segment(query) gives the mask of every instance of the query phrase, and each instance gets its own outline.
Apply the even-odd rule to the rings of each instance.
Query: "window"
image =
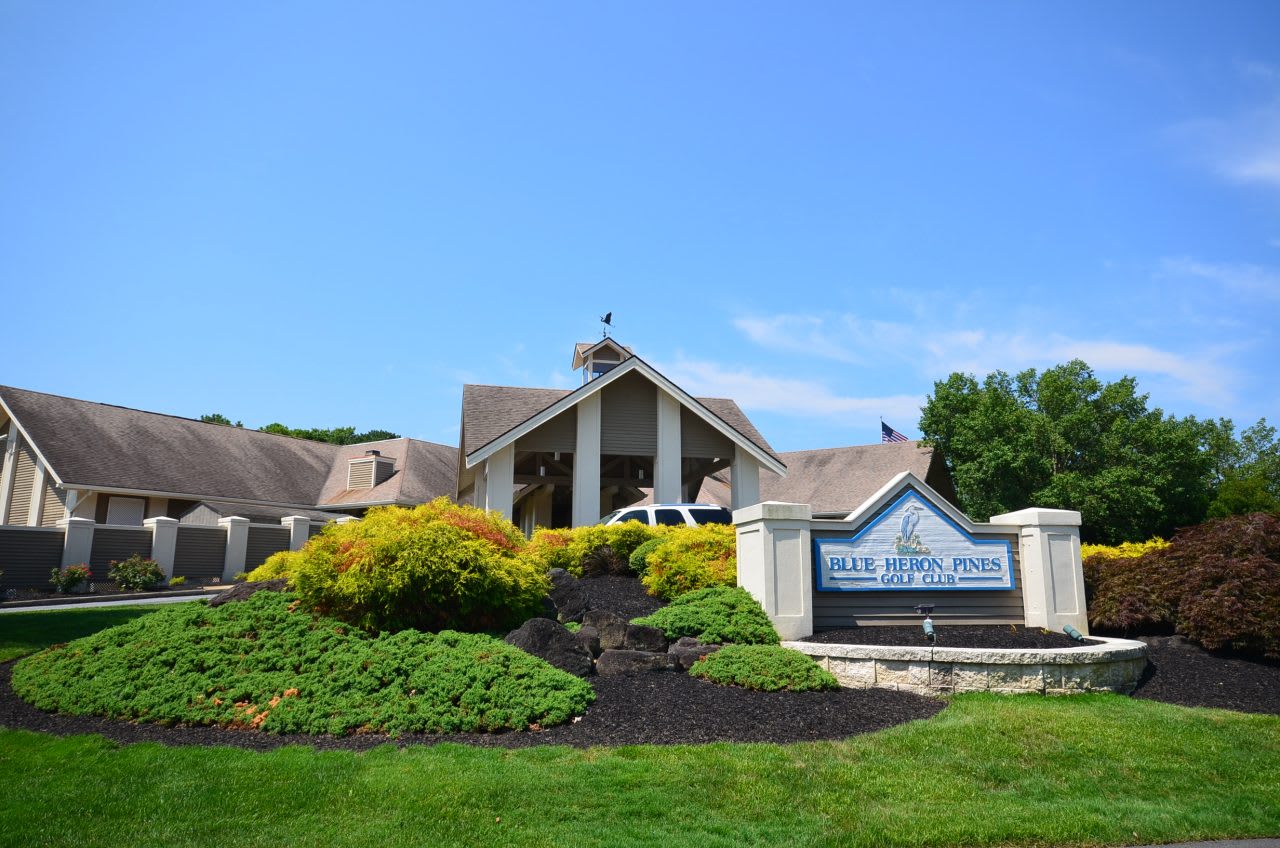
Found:
[[[630,510],[619,517],[618,522],[634,520],[647,525],[649,522],[648,513],[644,510]]]
[[[657,509],[654,513],[656,523],[660,525],[678,526],[682,526],[686,524],[684,517],[678,509]]]
[[[142,526],[145,510],[146,499],[115,496],[110,496],[105,524],[113,525]]]
[[[732,524],[732,513],[722,507],[715,509],[691,509],[690,512],[696,523],[700,525],[707,524]]]

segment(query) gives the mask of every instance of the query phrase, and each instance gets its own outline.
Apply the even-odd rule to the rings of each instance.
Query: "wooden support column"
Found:
[[[574,457],[572,502],[572,526],[576,527],[597,524],[600,518],[601,412],[601,393],[595,392],[577,403],[577,430]]]

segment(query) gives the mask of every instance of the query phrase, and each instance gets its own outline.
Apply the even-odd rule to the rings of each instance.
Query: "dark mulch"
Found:
[[[1280,715],[1280,663],[1214,653],[1189,643],[1180,636],[1144,639],[1148,644],[1148,666],[1133,696],[1184,706],[1221,708],[1245,712]]]
[[[715,685],[674,671],[591,679],[599,698],[580,720],[541,731],[488,734],[408,735],[395,739],[378,734],[343,737],[264,734],[256,731],[200,727],[163,727],[109,719],[44,713],[18,698],[9,687],[13,663],[0,664],[0,726],[64,735],[95,733],[121,743],[154,742],[170,745],[220,745],[265,751],[294,743],[321,749],[365,750],[383,744],[426,745],[450,742],[489,747],[519,748],[541,745],[565,745],[575,747],[726,742],[760,742],[783,743],[836,739],[881,730],[904,722],[932,717],[945,707],[942,701],[885,690],[839,690],[831,692],[765,693]]]
[[[1011,649],[1038,649],[1078,647],[1082,644],[1061,633],[1019,626],[935,625],[937,647]],[[832,644],[858,644],[884,646],[912,646],[929,647],[930,643],[919,625],[897,625],[893,626],[872,626],[826,631],[808,637],[802,641]],[[1088,644],[1099,644],[1090,639]]]
[[[646,616],[666,605],[666,601],[647,594],[646,588],[639,579],[633,577],[603,576],[580,579],[578,584],[587,594],[591,608],[611,611],[629,620],[638,617]]]

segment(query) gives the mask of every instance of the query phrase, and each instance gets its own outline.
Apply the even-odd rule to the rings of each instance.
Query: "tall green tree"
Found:
[[[923,410],[920,428],[927,442],[940,451],[951,469],[962,509],[979,519],[1032,505],[1079,510],[1083,515],[1082,537],[1087,541],[1111,543],[1142,540],[1202,520],[1209,502],[1212,458],[1205,445],[1216,430],[1192,417],[1180,419],[1148,406],[1148,395],[1138,394],[1135,380],[1129,376],[1112,383],[1102,383],[1084,361],[1076,360],[1039,373],[1033,368],[1012,376],[1000,370],[988,375],[980,385],[973,375],[957,373],[937,383]]]
[[[1280,512],[1280,442],[1277,438],[1277,431],[1263,418],[1234,437],[1234,423],[1229,419],[1220,419],[1215,423],[1211,438],[1214,492],[1207,512],[1213,518],[1257,512]]]

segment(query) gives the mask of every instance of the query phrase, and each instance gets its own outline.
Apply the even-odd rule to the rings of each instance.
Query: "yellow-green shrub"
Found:
[[[525,549],[525,556],[543,569],[562,568],[579,577],[583,576],[583,559],[597,549],[606,545],[625,563],[637,547],[667,531],[667,527],[650,527],[638,521],[628,521],[613,525],[593,525],[569,529],[556,529],[538,528]]]
[[[516,527],[498,515],[440,499],[414,508],[386,507],[371,510],[361,521],[331,526],[310,540],[295,557],[282,558],[285,569],[305,606],[317,613],[331,615],[370,631],[406,629],[483,631],[513,627],[538,612],[550,584],[545,572],[521,555],[526,542]]]
[[[1159,537],[1155,537],[1145,542],[1126,542],[1119,545],[1112,546],[1097,544],[1081,544],[1081,558],[1088,558],[1092,556],[1099,555],[1106,559],[1113,559],[1134,558],[1142,556],[1149,552],[1162,549],[1168,546],[1169,542]]]
[[[247,573],[245,581],[253,582],[284,578],[291,578],[302,557],[302,551],[294,551],[284,550],[272,554],[258,567]]]
[[[716,586],[736,586],[736,535],[734,526],[711,524],[693,527],[670,527],[662,543],[645,558],[649,568],[641,580],[648,588],[650,594],[667,599],[672,599],[690,591]]]

